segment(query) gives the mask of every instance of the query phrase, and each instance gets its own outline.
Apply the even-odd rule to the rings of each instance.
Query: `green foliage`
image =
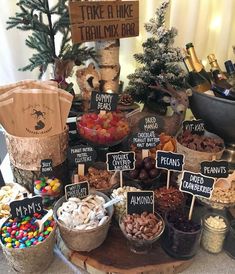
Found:
[[[49,64],[54,64],[56,58],[60,58],[63,60],[69,60],[74,61],[76,65],[80,65],[90,58],[95,58],[95,52],[92,48],[82,47],[82,44],[71,45],[71,35],[69,29],[69,17],[67,5],[68,0],[58,0],[57,4],[51,7],[49,5],[49,0],[20,0],[16,3],[19,7],[20,11],[16,13],[14,17],[9,17],[7,24],[7,29],[16,28],[23,31],[30,31],[30,34],[26,40],[26,45],[36,52],[29,58],[29,64],[19,70],[25,71],[30,70],[31,71],[38,67],[40,71],[39,79],[43,73],[47,68]],[[55,39],[58,34],[62,35],[62,38],[59,52],[56,54],[56,45]]]
[[[135,60],[143,66],[136,69],[135,72],[128,76],[129,83],[126,89],[133,97],[137,102],[152,103],[155,99],[161,106],[161,94],[156,94],[156,91],[151,90],[148,86],[153,85],[157,82],[163,84],[165,78],[175,87],[179,88],[183,86],[183,82],[185,75],[184,71],[180,66],[180,62],[182,62],[182,56],[179,48],[173,47],[174,39],[177,34],[177,30],[175,28],[167,29],[165,26],[165,18],[167,9],[169,5],[169,1],[164,1],[155,13],[155,18],[152,18],[145,26],[146,31],[152,35],[142,44],[143,49],[143,53],[139,53],[134,55]],[[164,74],[164,79],[163,78],[162,74]]]

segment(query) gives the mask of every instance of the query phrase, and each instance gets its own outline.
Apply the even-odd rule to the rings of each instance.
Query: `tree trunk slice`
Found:
[[[16,167],[20,169],[34,171],[40,170],[41,164],[41,160],[46,159],[52,159],[53,166],[59,165],[65,161],[67,157],[68,139],[68,129],[67,129],[61,133],[52,136],[44,137],[19,137],[11,135],[6,133],[6,141],[7,147],[9,154],[10,162]]]
[[[34,181],[38,179],[39,178],[41,174],[40,171],[33,171],[20,169],[17,167],[11,164],[11,168],[13,173],[14,179],[15,182],[25,187],[29,192],[33,193],[34,183]],[[54,175],[57,178],[61,180],[61,183],[62,181],[64,185],[70,181],[69,179],[68,170],[67,161],[66,161],[60,165],[53,167]]]
[[[178,273],[189,267],[192,263],[193,259],[181,261],[170,257],[162,250],[158,241],[152,245],[152,250],[147,254],[143,255],[132,253],[127,245],[127,241],[118,227],[113,224],[110,228],[107,239],[105,241],[100,247],[90,252],[78,252],[70,250],[66,247],[61,238],[59,236],[57,243],[60,250],[72,263],[92,274],[109,274],[113,273],[128,274],[134,274],[139,273],[144,274],[163,273]]]

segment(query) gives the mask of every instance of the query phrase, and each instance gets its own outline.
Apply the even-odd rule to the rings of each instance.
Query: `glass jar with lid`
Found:
[[[201,242],[202,247],[207,251],[214,254],[218,253],[222,251],[224,242],[228,229],[228,221],[222,216],[215,213],[209,213],[203,217],[202,223],[203,227]]]

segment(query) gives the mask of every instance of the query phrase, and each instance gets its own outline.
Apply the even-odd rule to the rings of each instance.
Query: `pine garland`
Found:
[[[153,100],[158,101],[156,102],[161,108],[164,104],[161,101],[161,96],[149,88],[149,85],[153,85],[157,82],[163,84],[164,80],[162,74],[164,72],[164,78],[168,80],[170,84],[177,88],[182,87],[184,82],[185,74],[179,63],[183,61],[183,59],[179,48],[173,47],[174,39],[177,34],[177,30],[175,28],[167,29],[165,26],[165,18],[167,9],[169,5],[169,1],[167,0],[162,3],[155,13],[155,17],[145,24],[145,30],[152,35],[142,45],[143,49],[143,53],[134,54],[134,57],[137,62],[143,65],[141,68],[137,68],[134,73],[128,75],[129,82],[126,91],[131,94],[134,99],[138,102],[149,103],[153,103]]]
[[[66,4],[69,0],[60,0],[52,7],[49,6],[49,0],[19,0],[16,5],[19,6],[20,12],[16,12],[15,17],[9,17],[7,24],[7,29],[16,28],[23,31],[31,31],[32,33],[26,40],[25,44],[36,52],[29,58],[29,64],[19,70],[24,71],[31,71],[38,67],[40,71],[39,79],[46,70],[49,64],[54,64],[57,57],[63,60],[68,60],[74,61],[76,65],[84,64],[85,61],[91,58],[95,58],[95,52],[93,48],[82,47],[82,44],[71,45],[71,35],[69,29],[69,19],[68,8]],[[62,34],[62,39],[58,55],[56,52],[55,38],[57,34]]]

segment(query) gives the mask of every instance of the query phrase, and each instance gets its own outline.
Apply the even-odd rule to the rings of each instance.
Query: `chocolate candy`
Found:
[[[36,219],[41,219],[43,215],[35,213],[33,217],[27,216],[21,219],[16,218],[14,219],[8,219],[3,225],[1,231],[1,237],[2,243],[6,245],[7,248],[26,248],[31,246],[36,245],[45,240],[49,235],[53,229],[55,224],[55,223],[51,216],[44,224],[44,230],[39,233],[39,228],[37,224],[35,224]]]

